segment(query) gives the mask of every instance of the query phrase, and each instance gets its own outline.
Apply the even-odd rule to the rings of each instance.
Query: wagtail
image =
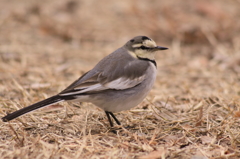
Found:
[[[5,122],[9,121],[22,115],[37,109],[61,102],[62,101],[71,101],[90,102],[104,110],[109,121],[111,127],[113,127],[112,117],[118,125],[121,125],[119,121],[113,113],[129,109],[139,104],[147,95],[153,86],[156,78],[157,70],[157,65],[155,61],[155,55],[156,51],[169,49],[168,48],[159,46],[150,38],[145,36],[137,36],[130,40],[123,46],[102,59],[93,69],[87,72],[65,89],[56,95],[16,111],[3,117],[2,120]]]

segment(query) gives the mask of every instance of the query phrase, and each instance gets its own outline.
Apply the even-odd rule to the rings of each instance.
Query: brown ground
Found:
[[[157,56],[158,70],[158,75],[156,83],[148,98],[140,105],[128,111],[121,112],[116,114],[124,127],[129,126],[130,128],[119,130],[117,134],[110,132],[108,122],[103,111],[89,103],[75,104],[62,103],[36,111],[7,123],[0,122],[0,158],[52,158],[56,159],[79,158],[132,158],[151,159],[162,158],[205,159],[209,158],[220,159],[231,159],[240,158],[240,19],[240,1],[213,0],[181,1],[170,0],[166,1],[156,0],[149,1],[139,0],[126,1],[94,0],[77,1],[73,0],[44,0],[40,1],[24,0],[1,0],[0,5],[0,112],[1,116],[53,95],[63,89],[86,71],[90,69],[103,57],[120,47],[128,40],[137,35],[146,35],[152,38],[161,46],[170,47],[167,51],[159,52]]]

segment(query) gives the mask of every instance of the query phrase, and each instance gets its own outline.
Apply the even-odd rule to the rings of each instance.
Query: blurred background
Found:
[[[23,0],[1,0],[0,5],[0,74],[1,72],[0,82],[3,83],[10,78],[21,81],[21,84],[26,85],[30,83],[43,83],[54,84],[57,76],[60,82],[67,81],[61,84],[60,90],[70,83],[84,72],[92,68],[100,59],[126,43],[129,39],[139,35],[146,35],[156,41],[158,45],[168,47],[169,51],[159,52],[157,56],[157,60],[159,68],[159,80],[162,87],[166,83],[166,88],[169,87],[178,89],[179,85],[183,85],[194,90],[194,86],[198,87],[196,93],[203,90],[200,94],[207,93],[212,94],[213,89],[218,88],[217,92],[232,92],[236,94],[235,88],[226,88],[226,84],[235,85],[239,83],[240,63],[240,1],[209,0],[203,0],[195,1],[187,0],[183,2],[171,0],[166,1],[156,0],[149,1],[139,0],[126,1],[92,0],[53,0],[49,1],[45,0],[41,1]],[[6,91],[11,89],[1,86],[1,91]],[[170,95],[177,91],[169,92],[169,89],[166,93]],[[209,77],[211,77],[210,88],[208,84]],[[222,80],[223,85],[215,81]],[[172,81],[168,80],[171,77]]]
[[[147,99],[143,103],[129,111],[118,113],[118,118],[123,124],[132,126],[137,129],[129,129],[134,135],[130,133],[120,139],[114,134],[108,133],[107,121],[102,111],[95,107],[88,109],[92,104],[84,103],[80,106],[72,105],[66,108],[74,110],[65,112],[62,104],[52,107],[53,111],[57,109],[58,113],[45,113],[49,108],[22,117],[12,122],[15,130],[7,123],[1,123],[0,140],[0,155],[26,158],[26,153],[33,158],[40,156],[64,155],[68,158],[78,158],[78,155],[96,158],[110,156],[114,158],[120,158],[125,155],[129,158],[134,158],[165,147],[164,155],[170,158],[189,158],[189,156],[204,152],[207,157],[226,156],[222,158],[237,154],[239,159],[240,78],[240,0],[186,0],[182,1],[170,0],[124,0],[120,1],[100,0],[0,0],[0,110],[1,116],[53,95],[62,90],[85,72],[89,70],[102,58],[122,46],[133,37],[143,35],[150,37],[160,46],[168,47],[168,50],[157,53],[158,75],[153,89]],[[109,149],[114,142],[119,149]],[[43,146],[36,147],[35,143]],[[90,137],[84,134],[91,133]],[[87,144],[88,139],[92,144]],[[16,137],[16,131],[20,138]],[[55,145],[51,149],[49,145]],[[64,143],[67,139],[69,143]]]

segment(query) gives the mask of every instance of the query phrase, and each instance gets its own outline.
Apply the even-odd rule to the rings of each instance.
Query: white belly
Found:
[[[146,79],[140,84],[136,86],[129,89],[123,90],[110,90],[103,93],[105,94],[100,94],[88,96],[92,99],[89,101],[88,99],[88,102],[90,102],[101,108],[106,111],[114,112],[118,112],[123,110],[127,110],[138,105],[147,95],[153,86],[153,85],[155,81],[157,72],[156,68],[154,64],[150,62],[151,66],[146,72]]]

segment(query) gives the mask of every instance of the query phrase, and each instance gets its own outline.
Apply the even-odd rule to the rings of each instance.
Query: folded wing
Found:
[[[58,95],[63,96],[72,96],[84,94],[88,94],[97,93],[104,90],[112,89],[119,90],[128,89],[133,87],[139,84],[146,78],[145,75],[145,71],[146,71],[149,64],[138,60],[134,61],[132,61],[127,63],[124,67],[119,63],[113,64],[111,68],[105,68],[101,70],[93,70],[85,74],[80,78],[64,90]],[[139,70],[139,65],[142,68],[140,69]],[[101,71],[104,70],[106,71]],[[140,61],[140,65],[139,64]]]

